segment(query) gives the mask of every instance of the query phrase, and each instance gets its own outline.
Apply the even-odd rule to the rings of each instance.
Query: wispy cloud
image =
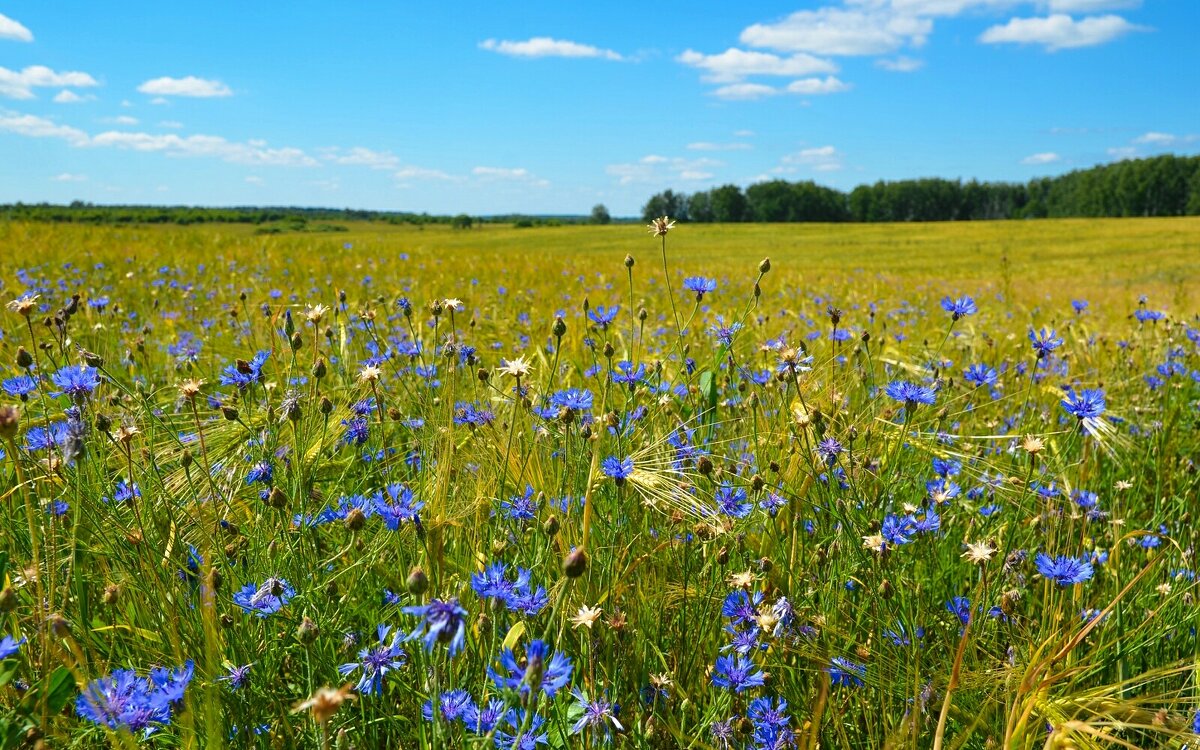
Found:
[[[784,156],[781,160],[780,166],[773,171],[779,174],[793,173],[807,169],[820,172],[837,171],[843,169],[843,156],[832,144],[824,146],[807,148]]]
[[[642,157],[637,162],[611,164],[606,167],[606,174],[616,178],[620,185],[647,184],[663,184],[674,181],[693,182],[700,182],[712,179],[715,175],[714,168],[723,166],[723,162],[707,157],[692,158],[672,157],[653,154]]]
[[[769,85],[754,83],[736,83],[720,87],[712,91],[712,95],[718,98],[731,101],[752,101],[775,95],[780,92],[774,87]]]
[[[902,55],[894,58],[881,58],[875,61],[876,67],[892,72],[908,73],[917,71],[924,67],[924,61],[914,58]]]
[[[1023,18],[1012,18],[1006,24],[993,26],[984,31],[979,40],[984,43],[991,44],[1005,43],[1042,45],[1049,52],[1100,45],[1130,33],[1144,29],[1117,15],[1093,16],[1077,20],[1065,14],[1055,14],[1045,17]]]
[[[726,83],[741,81],[748,76],[757,75],[797,77],[819,73],[834,73],[839,69],[833,62],[804,53],[799,53],[784,57],[768,53],[730,48],[719,54],[707,55],[688,49],[676,58],[677,62],[706,71],[703,80],[711,82]]]
[[[752,101],[783,94],[804,95],[823,95],[842,92],[851,89],[850,85],[833,76],[822,78],[808,78],[796,80],[783,87],[777,87],[756,83],[737,83],[719,87],[710,93],[715,97],[731,101]]]
[[[377,170],[392,170],[400,166],[400,158],[388,151],[376,151],[363,147],[355,147],[345,151],[338,149],[327,149],[321,157],[335,164],[344,165],[364,166]]]
[[[707,151],[711,152],[724,151],[738,151],[749,150],[752,148],[751,144],[740,142],[723,143],[703,142],[694,142],[686,145],[686,149],[694,151]]]
[[[45,66],[35,65],[16,71],[0,66],[0,95],[12,99],[26,100],[35,98],[34,88],[53,87],[57,88],[70,87],[82,88],[98,86],[98,82],[89,74],[77,71],[57,72]]]
[[[833,76],[822,78],[809,78],[797,80],[790,83],[786,88],[787,93],[806,95],[820,95],[843,92],[851,89],[850,85]]]
[[[88,144],[89,138],[87,133],[74,127],[58,124],[51,120],[33,115],[7,112],[0,111],[0,130],[28,137],[62,139],[75,146],[83,146]]]
[[[746,45],[786,52],[805,52],[818,55],[835,56],[877,55],[890,53],[904,46],[920,47],[934,28],[930,19],[909,13],[897,13],[882,3],[871,3],[882,9],[867,9],[828,7],[795,12],[779,22],[754,24],[746,28],[740,35],[741,42]]]
[[[1051,152],[1034,153],[1020,160],[1022,165],[1044,165],[1061,161],[1061,157],[1057,153]]]
[[[54,96],[52,101],[61,104],[68,104],[81,103],[93,100],[97,97],[90,94],[84,95],[80,95],[69,89],[64,89]]]
[[[50,178],[52,181],[59,182],[82,182],[88,180],[87,175],[70,173],[61,173]]]
[[[1195,142],[1200,140],[1200,135],[1194,134],[1182,135],[1182,136],[1163,132],[1151,131],[1137,137],[1132,142],[1136,144],[1163,147],[1172,147]]]
[[[624,60],[623,56],[612,50],[566,40],[560,40],[549,37],[534,37],[524,41],[487,39],[478,45],[482,49],[514,57],[529,58],[559,57],[568,58],[597,58],[615,61]]]
[[[149,80],[141,84],[137,90],[141,93],[160,97],[173,96],[200,98],[229,97],[234,92],[225,84],[217,80],[205,79],[194,76],[187,76],[182,78],[162,77]]]
[[[538,177],[529,172],[526,168],[508,168],[485,166],[477,166],[472,169],[471,174],[483,182],[504,181],[519,182],[535,187],[549,187],[549,181]]]
[[[32,42],[34,38],[32,33],[29,29],[19,22],[7,16],[0,14],[0,39],[11,40],[25,42]]]

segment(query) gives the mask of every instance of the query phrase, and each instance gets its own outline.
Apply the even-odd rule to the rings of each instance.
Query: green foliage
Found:
[[[1200,157],[1162,156],[1136,160],[1129,160],[1072,172],[1056,178],[1037,178],[1025,184],[966,182],[936,178],[880,182],[857,186],[847,194],[808,181],[793,183],[781,180],[756,183],[743,190],[732,184],[687,196],[668,191],[652,196],[642,212],[647,221],[662,214],[698,222],[925,222],[1030,218],[1179,216],[1200,214]]]

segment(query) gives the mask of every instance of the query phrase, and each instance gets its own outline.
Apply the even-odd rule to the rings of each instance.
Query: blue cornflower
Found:
[[[1073,501],[1081,508],[1090,510],[1096,507],[1098,503],[1098,497],[1097,493],[1091,491],[1080,489],[1076,489],[1072,494]]]
[[[545,692],[551,699],[561,689],[569,683],[573,667],[569,658],[560,652],[551,653],[547,644],[541,640],[534,640],[527,645],[524,665],[519,663],[511,649],[504,649],[500,656],[500,662],[507,675],[489,667],[488,672],[497,687],[515,689],[524,694],[528,693],[532,686],[536,691]]]
[[[497,698],[491,698],[484,707],[473,703],[465,707],[462,716],[463,724],[467,730],[477,735],[486,735],[494,729],[503,717],[505,710],[505,702]]]
[[[765,683],[765,675],[749,657],[737,656],[719,656],[716,660],[712,677],[712,682],[715,686],[729,689],[737,693],[756,687],[762,687]]]
[[[538,733],[544,722],[543,717],[535,714],[528,718],[528,729],[519,735],[510,733],[500,729],[495,730],[494,741],[496,747],[506,750],[534,750],[538,744],[548,744],[548,734],[544,732]],[[526,710],[511,709],[503,719],[513,732],[520,732],[526,723],[527,714]]]
[[[840,657],[833,657],[827,671],[829,673],[832,685],[836,686],[859,687],[863,686],[867,670],[865,665]]]
[[[5,379],[0,385],[4,392],[13,397],[19,398],[23,401],[27,401],[29,395],[37,389],[38,383],[37,379],[27,374],[23,374]]]
[[[827,467],[831,467],[837,462],[838,456],[845,450],[840,442],[832,437],[826,437],[818,443],[816,451]]]
[[[616,363],[614,370],[610,371],[610,377],[613,382],[619,384],[628,384],[631,388],[637,383],[645,379],[646,373],[646,368],[644,364],[640,364],[635,367],[631,361],[623,360]]]
[[[995,385],[998,381],[998,376],[996,370],[985,365],[981,364],[971,364],[963,373],[963,377],[965,381],[977,387],[988,386]]]
[[[727,484],[721,484],[716,491],[715,499],[720,512],[731,517],[741,519],[749,515],[754,505],[747,500],[747,493],[745,489]]]
[[[100,384],[97,368],[82,365],[63,367],[51,376],[52,383],[60,389],[62,393],[72,397],[76,401],[82,400],[91,394]]]
[[[495,415],[491,410],[469,402],[458,402],[455,406],[453,417],[454,424],[467,425],[474,427],[481,427],[492,423],[495,419]]]
[[[361,445],[365,443],[369,436],[369,420],[365,417],[356,417],[346,420],[341,420],[341,424],[346,428],[341,440],[342,444],[349,445]]]
[[[408,636],[408,641],[421,637],[426,651],[431,651],[436,643],[448,644],[448,652],[452,658],[463,648],[465,641],[465,617],[468,613],[459,603],[456,597],[446,600],[433,599],[426,605],[404,607],[402,611],[407,614],[419,616],[423,619]]]
[[[467,691],[462,689],[457,689],[440,694],[438,702],[438,712],[441,718],[447,721],[452,722],[464,717],[474,706],[473,699]],[[425,720],[432,722],[434,718],[433,713],[433,704],[431,700],[426,700],[422,707],[422,715]]]
[[[734,337],[737,333],[743,327],[741,323],[735,322],[728,325],[717,324],[709,327],[709,331],[712,336],[716,338],[719,343],[727,347],[732,347]]]
[[[590,310],[589,309],[588,315],[590,319],[605,330],[615,319],[620,310],[620,305],[612,305],[610,308],[603,305],[598,305]]]
[[[618,486],[623,485],[626,479],[633,473],[634,465],[632,457],[627,457],[620,459],[614,456],[609,456],[602,461],[601,467],[602,473],[609,477],[611,477]]]
[[[295,594],[295,590],[285,578],[272,577],[265,580],[260,587],[252,582],[248,583],[240,590],[233,595],[233,600],[248,614],[254,612],[259,618],[264,618],[279,611]]]
[[[1035,559],[1035,564],[1040,574],[1047,579],[1051,579],[1063,586],[1082,583],[1092,578],[1094,572],[1093,567],[1086,557],[1074,558],[1063,555],[1052,558],[1044,553],[1038,553]]]
[[[685,278],[683,285],[684,289],[695,293],[697,302],[702,300],[705,293],[713,292],[717,288],[717,284],[715,280],[699,276]]]
[[[759,615],[757,607],[763,602],[763,595],[761,591],[757,591],[752,594],[740,588],[733,591],[726,596],[722,606],[722,616],[730,619],[732,625],[756,626]]]
[[[892,381],[886,388],[887,395],[893,399],[904,403],[907,408],[911,409],[920,404],[933,405],[936,399],[936,395],[933,388],[905,381]]]
[[[18,653],[22,644],[26,643],[26,638],[22,638],[18,641],[14,639],[11,635],[5,635],[0,641],[0,659],[6,659]]]
[[[116,670],[110,675],[91,681],[76,699],[76,711],[79,716],[101,726],[149,735],[160,725],[170,722],[172,711],[182,700],[184,693],[194,674],[194,664],[190,661],[177,670],[155,669],[148,678],[141,678],[132,670]]]
[[[273,477],[273,466],[271,462],[264,460],[253,464],[248,471],[245,480],[246,484],[260,483],[265,484],[271,484]]]
[[[751,701],[747,712],[754,729],[752,737],[756,748],[767,750],[788,747],[794,744],[790,729],[790,717],[786,700],[778,697],[774,703],[771,698],[761,697]]]
[[[536,518],[539,503],[535,497],[535,492],[532,485],[528,485],[523,495],[510,497],[510,499],[501,503],[501,510],[508,519],[519,522],[532,520]]]
[[[549,596],[543,586],[531,587],[531,573],[526,569],[518,567],[518,576],[504,599],[507,607],[510,611],[519,612],[529,617],[536,616],[549,604]]]
[[[1078,392],[1069,391],[1061,404],[1065,411],[1081,420],[1100,417],[1104,412],[1106,407],[1104,389],[1084,389]]]
[[[593,408],[593,395],[590,390],[584,389],[571,388],[554,393],[550,398],[550,403],[558,408],[576,412],[589,411]]]
[[[486,598],[506,599],[513,589],[513,584],[506,579],[506,565],[502,562],[497,562],[487,567],[482,571],[473,574],[471,578],[471,586],[479,597]]]
[[[1089,308],[1089,303],[1087,300],[1077,299],[1070,302],[1076,314],[1082,314]]]
[[[887,545],[898,546],[903,546],[913,541],[913,536],[916,532],[916,523],[912,515],[900,516],[893,514],[888,514],[884,519],[881,526],[881,535]]]
[[[580,717],[571,728],[571,734],[580,734],[585,728],[593,731],[592,738],[593,744],[602,740],[608,742],[612,740],[614,730],[623,731],[624,727],[615,716],[619,707],[602,698],[589,700],[586,694],[576,688],[571,691],[576,700],[576,710],[581,712]]]
[[[374,509],[389,530],[398,530],[403,523],[409,522],[420,523],[419,512],[424,506],[424,501],[417,500],[411,489],[406,485],[394,483],[385,487],[385,492],[377,493],[374,497]]]
[[[226,676],[218,678],[218,681],[228,682],[231,689],[236,690],[244,686],[247,680],[252,664],[247,664],[243,666],[235,665],[228,667]]]
[[[223,370],[219,380],[220,384],[224,386],[234,386],[240,391],[244,391],[262,380],[262,369],[270,355],[270,351],[259,351],[249,362],[240,360],[228,366]]]
[[[1058,348],[1063,344],[1063,339],[1059,338],[1053,329],[1049,329],[1043,328],[1036,332],[1031,329],[1028,333],[1029,339],[1039,359],[1043,358],[1047,356]]]
[[[971,616],[971,601],[966,597],[958,596],[946,602],[945,605],[947,611],[956,616],[960,621],[964,625],[969,623]]]
[[[118,480],[112,498],[113,502],[128,502],[133,500],[142,496],[140,489],[136,483],[127,483],[123,478]],[[108,498],[102,498],[107,502]]]
[[[714,746],[722,750],[729,750],[733,746],[734,728],[734,724],[736,717],[730,717],[724,720],[715,721],[710,724],[709,730]]]
[[[381,692],[383,679],[386,674],[403,666],[407,660],[407,655],[401,646],[402,633],[398,631],[388,640],[391,627],[385,624],[380,624],[377,629],[378,645],[363,648],[358,654],[360,661],[342,664],[338,668],[339,675],[346,676],[357,670],[361,670],[361,675],[355,686],[356,691],[364,695],[371,695]]]
[[[941,299],[941,305],[944,310],[952,314],[953,320],[956,321],[962,317],[973,314],[977,312],[977,307],[975,301],[969,296],[962,296],[955,300],[948,296]]]

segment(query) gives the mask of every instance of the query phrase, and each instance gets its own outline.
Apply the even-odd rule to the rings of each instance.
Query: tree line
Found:
[[[807,181],[791,182],[780,180],[757,183],[743,189],[735,184],[689,194],[666,190],[651,197],[641,211],[646,222],[663,215],[694,222],[895,222],[1077,217],[1115,217],[1200,215],[1200,157],[1163,156],[1123,161],[1021,183],[967,181],[932,178],[879,182],[858,186],[848,193]]]

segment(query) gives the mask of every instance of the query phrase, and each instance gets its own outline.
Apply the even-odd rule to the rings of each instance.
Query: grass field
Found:
[[[9,223],[0,231],[0,411],[0,745],[197,747],[201,746],[773,748],[1181,747],[1200,735],[1200,608],[1195,605],[1200,398],[1200,218],[897,225],[682,225],[654,236],[638,225],[517,229],[350,225],[346,232],[263,235],[246,226],[106,228]]]

